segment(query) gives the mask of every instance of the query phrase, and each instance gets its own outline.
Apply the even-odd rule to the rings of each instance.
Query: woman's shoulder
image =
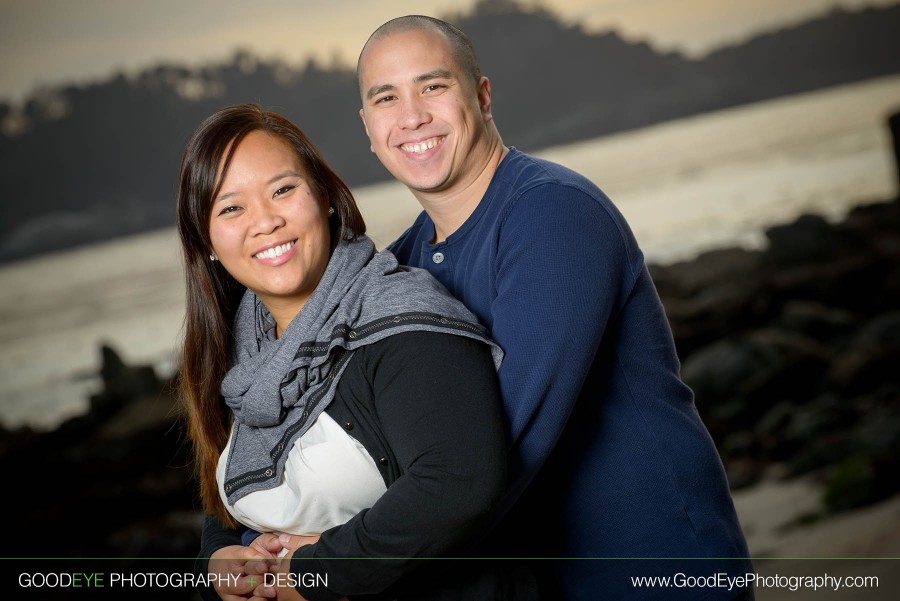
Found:
[[[480,357],[482,351],[490,363],[490,353],[488,345],[480,340],[461,335],[421,329],[398,332],[357,349],[354,360],[364,362],[379,361],[398,362],[404,365],[426,365],[438,358],[443,362],[457,356],[467,357],[473,355]]]

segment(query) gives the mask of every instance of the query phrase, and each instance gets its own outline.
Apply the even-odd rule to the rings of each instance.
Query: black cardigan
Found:
[[[468,567],[465,579],[444,569],[451,562],[425,561],[421,559],[455,554],[463,557],[480,524],[501,494],[505,483],[505,438],[497,378],[488,348],[479,342],[460,336],[427,332],[412,332],[395,335],[356,350],[338,385],[336,395],[326,411],[368,450],[383,476],[387,490],[372,508],[360,512],[345,524],[323,532],[317,543],[297,550],[290,566],[293,573],[328,575],[328,587],[296,587],[308,601],[330,601],[345,596],[370,595],[385,592],[377,598],[420,598],[423,585],[433,592],[427,598],[461,598],[459,580],[485,580]],[[240,543],[242,529],[228,530],[208,516],[204,524],[197,572],[206,573],[208,557],[219,548]],[[501,586],[492,575],[477,588]],[[213,590],[200,591],[205,599],[219,599]]]

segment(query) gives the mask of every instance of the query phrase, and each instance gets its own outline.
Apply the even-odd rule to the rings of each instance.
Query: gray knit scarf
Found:
[[[222,382],[221,394],[235,415],[232,444],[227,461],[224,485],[229,505],[252,491],[269,489],[279,484],[289,448],[302,436],[333,399],[338,381],[355,349],[398,333],[422,330],[466,336],[490,344],[495,366],[499,366],[503,353],[472,314],[425,270],[399,266],[394,255],[386,251],[375,253],[374,243],[363,235],[353,242],[343,241],[335,248],[322,278],[310,298],[279,338],[275,339],[275,320],[255,294],[247,290],[237,310],[230,368]]]

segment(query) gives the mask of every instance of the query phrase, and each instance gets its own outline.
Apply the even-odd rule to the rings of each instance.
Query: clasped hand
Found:
[[[209,562],[209,572],[220,576],[214,588],[223,601],[263,601],[267,599],[275,599],[287,601],[306,601],[292,586],[271,586],[279,582],[289,582],[288,578],[267,577],[266,574],[287,574],[290,570],[290,561],[295,549],[318,542],[318,535],[311,536],[263,533],[248,546],[235,545],[222,548],[213,553]]]

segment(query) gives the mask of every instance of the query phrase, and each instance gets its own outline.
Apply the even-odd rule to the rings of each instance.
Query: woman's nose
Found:
[[[270,234],[285,224],[285,220],[271,203],[264,200],[257,204],[253,212],[254,233],[261,235]]]

